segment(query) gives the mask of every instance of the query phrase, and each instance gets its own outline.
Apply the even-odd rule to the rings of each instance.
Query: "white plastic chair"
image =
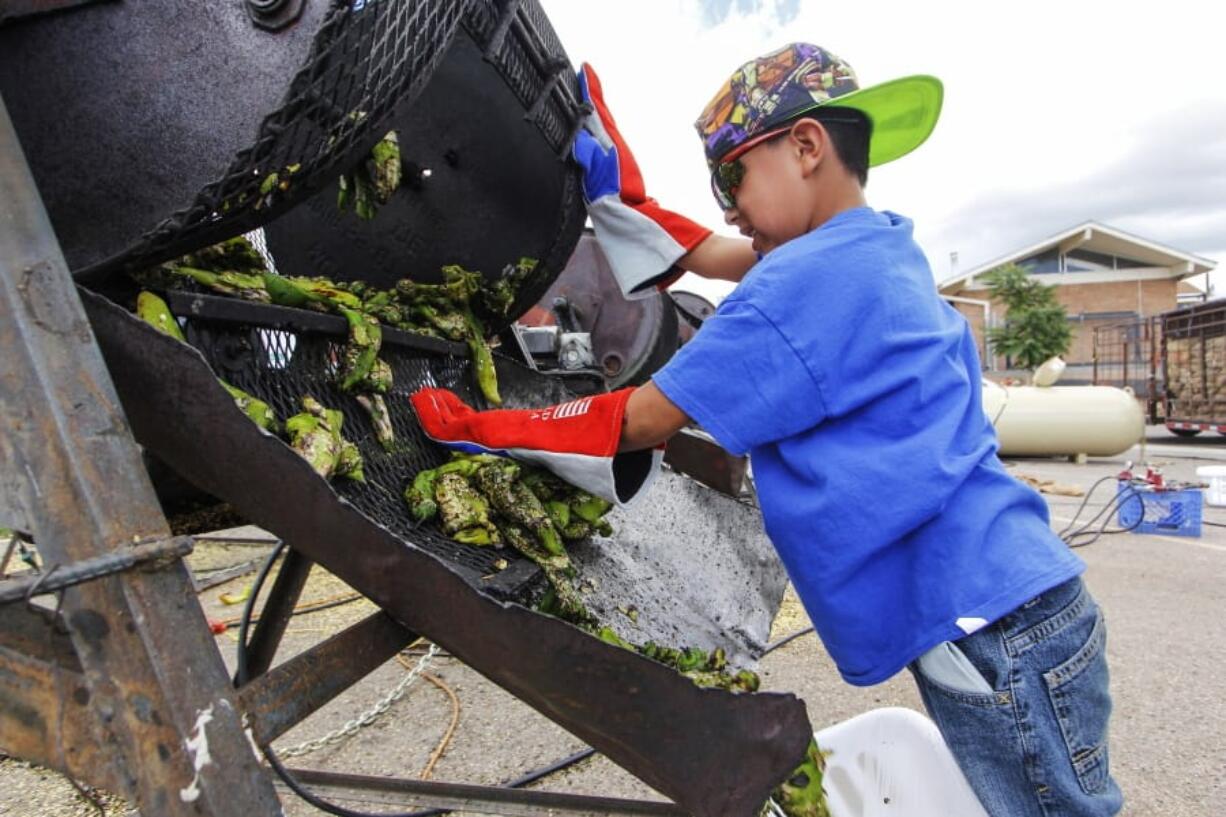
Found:
[[[971,789],[934,723],[924,715],[909,709],[889,707],[875,709],[817,732],[815,737],[820,748],[829,753],[823,781],[832,817],[988,817],[986,812]]]

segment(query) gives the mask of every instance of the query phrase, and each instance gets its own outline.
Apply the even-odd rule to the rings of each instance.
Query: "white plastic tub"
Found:
[[[832,817],[988,817],[986,812],[971,789],[934,723],[924,715],[909,709],[888,707],[875,709],[817,732],[815,737],[821,750],[829,752],[823,782]]]
[[[1196,474],[1207,482],[1209,487],[1204,493],[1204,498],[1207,504],[1215,506],[1226,506],[1226,465],[1215,465],[1211,466],[1201,466],[1196,469]]]

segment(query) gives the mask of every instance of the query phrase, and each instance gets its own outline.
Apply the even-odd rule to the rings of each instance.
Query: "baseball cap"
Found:
[[[704,109],[695,126],[702,138],[708,165],[715,168],[726,154],[754,137],[803,114],[829,108],[843,108],[861,111],[871,123],[869,166],[877,166],[904,156],[922,144],[933,131],[940,112],[944,89],[939,79],[928,75],[912,75],[861,89],[851,66],[830,52],[810,43],[794,43],[741,65]]]

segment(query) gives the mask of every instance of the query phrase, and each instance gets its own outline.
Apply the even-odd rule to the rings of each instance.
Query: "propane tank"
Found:
[[[995,428],[1000,444],[1000,454],[1007,456],[1045,456],[1074,455],[1111,456],[1123,452],[1141,440],[1145,429],[1143,411],[1131,390],[1104,386],[1003,386],[984,379],[981,399],[985,412]]]

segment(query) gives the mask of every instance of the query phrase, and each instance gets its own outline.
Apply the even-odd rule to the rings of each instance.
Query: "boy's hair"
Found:
[[[872,122],[862,112],[848,108],[818,109],[797,117],[795,121],[806,118],[811,118],[820,122],[829,134],[839,159],[846,169],[858,179],[861,187],[865,187],[867,183],[869,162],[869,148],[872,130]]]

